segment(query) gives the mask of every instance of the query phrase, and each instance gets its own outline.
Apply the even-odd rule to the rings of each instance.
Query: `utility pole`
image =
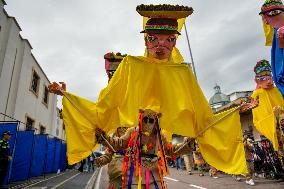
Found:
[[[193,69],[194,74],[196,79],[197,79],[197,74],[196,73],[195,66],[192,53],[190,44],[187,30],[186,25],[186,23],[184,23],[184,27],[186,35],[188,46],[190,54],[192,67]]]

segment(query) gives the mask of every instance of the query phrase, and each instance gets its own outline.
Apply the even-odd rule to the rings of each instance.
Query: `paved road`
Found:
[[[203,177],[201,177],[196,173],[192,175],[187,175],[185,171],[179,171],[171,168],[170,171],[170,176],[166,177],[165,176],[165,180],[169,189],[269,189],[284,189],[284,182],[273,180],[269,180],[261,178],[255,178],[255,186],[251,186],[244,184],[245,180],[244,178],[239,182],[233,179],[231,176],[227,175],[219,174],[219,179],[214,179],[208,176],[208,174]],[[97,185],[99,189],[107,189],[108,183],[107,167],[103,167],[101,172],[101,176],[99,186]]]
[[[274,180],[269,180],[261,178],[256,178],[255,181],[256,186],[250,186],[245,184],[245,180],[244,178],[240,181],[239,182],[233,179],[230,175],[226,175],[220,174],[218,179],[215,179],[205,174],[205,176],[201,177],[198,174],[188,175],[184,172],[186,171],[178,171],[175,169],[171,169],[171,175],[165,178],[166,181],[168,185],[168,188],[177,188],[181,189],[185,188],[190,189],[224,189],[251,189],[249,188],[258,189],[283,189],[284,187],[284,182],[282,182]]]
[[[21,185],[15,185],[13,188],[36,189],[81,189],[86,187],[88,183],[94,175],[94,172],[87,173],[83,173],[79,172],[76,170],[67,170],[67,171],[58,175],[51,175],[49,176],[45,179],[35,179],[31,181],[28,185],[24,183]]]

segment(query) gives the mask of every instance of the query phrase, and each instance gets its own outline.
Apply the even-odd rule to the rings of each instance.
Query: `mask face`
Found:
[[[171,55],[172,50],[176,43],[176,36],[173,34],[147,34],[147,35],[145,38],[145,43],[149,57],[152,57],[161,60],[165,59],[169,59]]]
[[[155,112],[154,112],[150,110],[145,110],[143,114],[142,127],[143,125],[143,132],[146,132],[150,134],[154,131],[155,126],[156,118]]]
[[[274,86],[274,84],[273,79],[271,75],[268,75],[264,76],[257,76],[255,79],[255,80],[257,84],[258,88],[268,89],[272,89]]]
[[[282,27],[284,24],[284,17],[283,10],[274,10],[269,12],[268,12],[263,15],[262,16],[266,24],[268,24],[272,26],[273,27],[280,27],[278,23],[281,23],[281,19],[282,21]]]

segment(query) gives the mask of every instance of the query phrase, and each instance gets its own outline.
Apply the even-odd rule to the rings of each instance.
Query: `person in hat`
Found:
[[[257,62],[254,68],[255,75],[256,89],[251,96],[254,99],[258,99],[259,103],[257,107],[252,110],[253,116],[253,121],[254,125],[258,131],[272,142],[275,151],[282,150],[283,146],[279,145],[279,141],[277,136],[278,128],[276,120],[275,112],[279,109],[284,108],[284,101],[282,96],[278,88],[274,86],[273,78],[272,73],[271,66],[267,60],[261,60]]]
[[[191,151],[190,145],[187,145],[189,138],[185,139],[183,143],[177,144],[171,144],[161,132],[159,125],[159,120],[161,115],[151,110],[147,109],[145,110],[140,110],[139,119],[139,125],[136,127],[129,128],[123,136],[114,138],[106,134],[106,133],[97,127],[96,132],[97,141],[107,146],[111,145],[115,150],[124,154],[122,168],[122,180],[121,182],[122,188],[155,188],[166,188],[166,184],[163,179],[164,176],[169,173],[166,160],[166,155],[171,156],[178,148],[182,148],[176,155],[182,155]]]
[[[2,139],[0,141],[0,187],[4,186],[5,179],[9,164],[9,160],[10,162],[12,159],[12,157],[10,153],[10,146],[8,141],[10,140],[11,136],[12,135],[10,131],[4,131],[2,135]]]
[[[284,95],[284,42],[284,6],[281,0],[266,0],[262,6],[261,8],[261,12],[259,13],[262,17],[265,23],[271,26],[272,30],[274,30],[274,34],[273,39],[271,53],[271,60],[272,72],[274,77],[274,81],[276,85],[279,89],[282,94],[283,97]]]

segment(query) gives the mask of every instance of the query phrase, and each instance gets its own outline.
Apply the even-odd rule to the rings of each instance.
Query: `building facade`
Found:
[[[23,38],[20,33],[21,29],[17,21],[14,17],[9,16],[4,7],[6,1],[0,0],[0,79],[0,121],[11,121],[12,118],[20,121],[21,123],[19,129],[22,130],[29,130],[34,129],[38,133],[42,133],[51,134],[56,133],[58,115],[56,107],[57,101],[56,95],[49,93],[47,86],[51,83],[32,53],[32,47],[27,39]]]
[[[235,107],[239,106],[242,102],[243,101],[247,101],[251,95],[253,91],[237,91],[227,95],[223,94],[222,97],[226,96],[226,98],[220,98],[215,98],[215,101],[210,101],[210,104],[215,114],[229,109]],[[251,110],[247,112],[240,113],[240,120],[243,133],[247,133],[251,135],[256,140],[260,140],[260,134],[255,128],[253,124],[253,119],[252,112]],[[220,87],[217,84],[214,88],[215,90],[216,91],[216,86],[218,86],[217,88],[219,88],[220,93],[221,91]],[[212,100],[216,94],[216,92],[215,93],[211,98]],[[213,106],[217,104],[219,104],[219,106]],[[219,102],[218,103],[218,99],[221,101]],[[225,101],[226,103],[223,102]]]

